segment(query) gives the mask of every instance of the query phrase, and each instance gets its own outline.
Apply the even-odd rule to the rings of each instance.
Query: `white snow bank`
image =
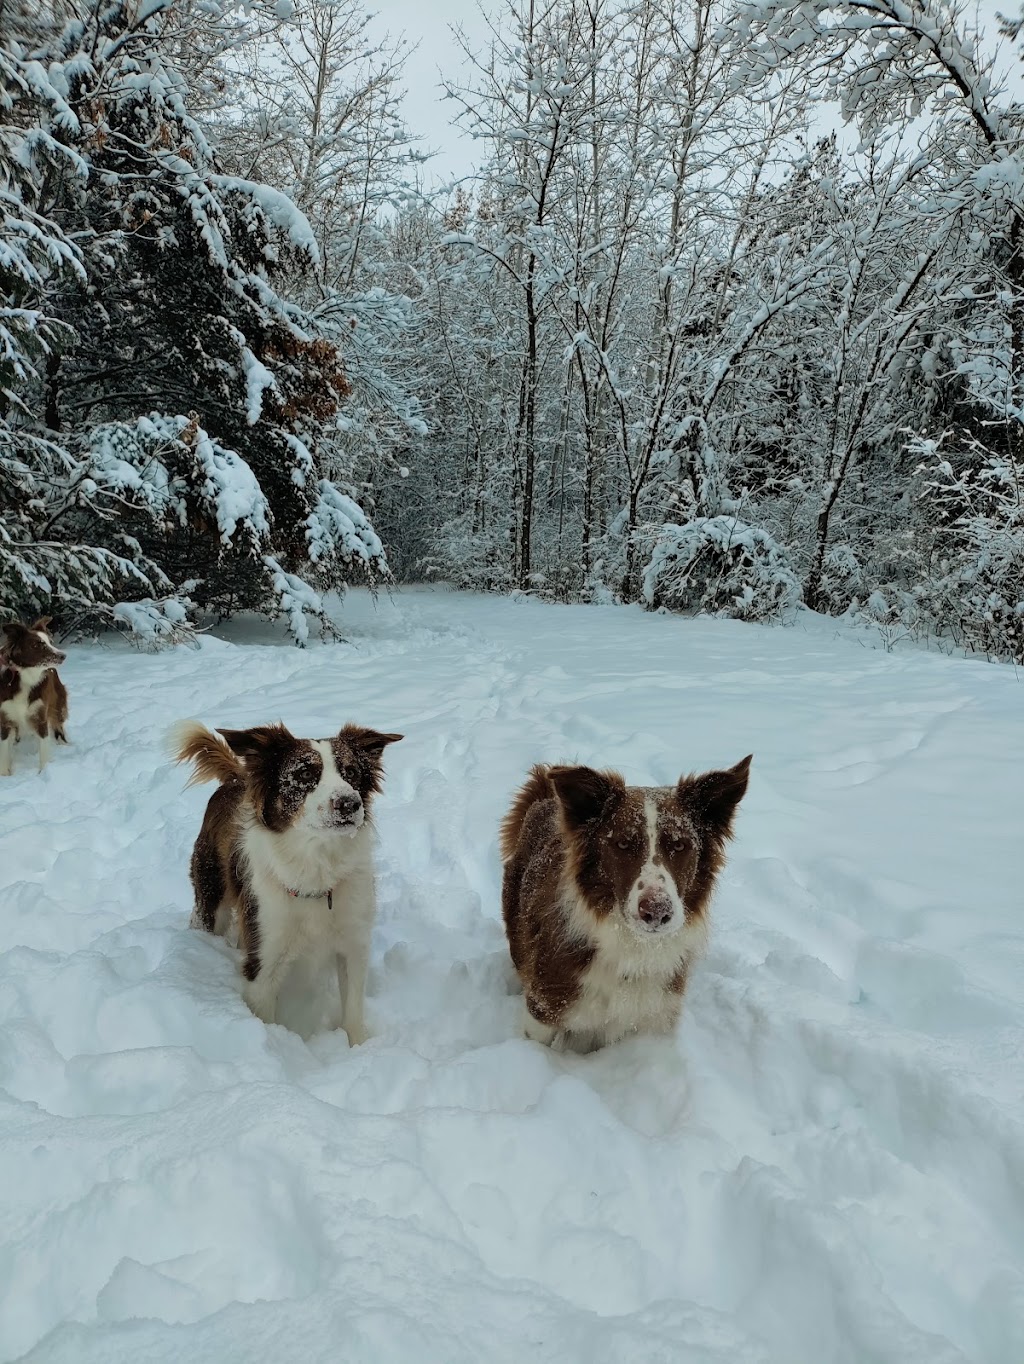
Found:
[[[71,740],[40,779],[24,753],[0,800],[0,1357],[53,1363],[289,1360],[445,1364],[539,1360],[650,1364],[1015,1364],[1024,1357],[1024,1099],[1019,1078],[1024,999],[1020,774],[1024,760],[1024,693],[1012,669],[913,654],[891,656],[815,632],[653,616],[618,607],[557,607],[436,593],[346,597],[345,632],[358,647],[267,648],[246,622],[195,650],[141,656],[117,647],[70,650]],[[556,1056],[522,1040],[500,925],[496,827],[510,792],[538,757],[616,764],[634,781],[659,782],[754,751],[753,777],[715,909],[711,954],[694,976],[678,1039],[633,1041],[591,1057]],[[408,736],[387,753],[387,788],[378,808],[380,908],[368,1002],[372,1041],[353,1052],[340,1034],[301,1036],[254,1020],[241,1002],[234,959],[224,944],[188,930],[187,860],[209,790],[188,790],[160,751],[166,725],[194,714],[226,726],[283,718],[299,732],[322,735],[351,718]]]

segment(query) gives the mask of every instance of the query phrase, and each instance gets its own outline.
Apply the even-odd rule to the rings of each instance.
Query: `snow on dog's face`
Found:
[[[747,787],[751,759],[747,757],[731,769],[682,778],[674,788],[628,788],[619,774],[582,767],[558,767],[547,770],[559,803],[562,826],[570,851],[569,864],[582,902],[597,919],[618,914],[638,937],[645,939],[677,933],[687,919],[703,912],[720,869],[735,810]]]
[[[223,739],[244,764],[249,797],[258,821],[275,833],[301,826],[313,833],[340,832],[352,835],[363,825],[372,796],[381,789],[383,748],[403,737],[347,724],[334,738],[323,740],[296,738],[282,724],[243,730],[220,730]]]
[[[66,662],[66,654],[54,647],[49,632],[51,617],[41,617],[30,626],[17,622],[12,622],[3,627],[6,638],[6,648],[0,649],[13,667],[23,671],[55,668]]]

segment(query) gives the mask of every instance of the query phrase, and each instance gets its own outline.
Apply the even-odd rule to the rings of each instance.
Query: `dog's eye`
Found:
[[[615,845],[621,850],[628,850],[632,845],[631,841],[627,839],[618,839]]]
[[[295,791],[305,791],[313,788],[319,780],[320,774],[320,768],[318,763],[312,760],[305,759],[294,763],[287,768],[283,776],[283,787]]]

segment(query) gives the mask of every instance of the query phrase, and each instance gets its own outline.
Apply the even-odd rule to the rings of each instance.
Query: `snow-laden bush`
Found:
[[[994,454],[973,442],[943,458],[940,442],[917,440],[912,447],[926,457],[917,470],[921,483],[920,505],[930,518],[929,534],[922,535],[928,549],[917,594],[936,632],[949,635],[967,649],[1024,663],[1024,481],[1019,464],[1008,454]]]
[[[768,619],[799,599],[799,585],[791,569],[784,549],[764,530],[729,516],[697,518],[685,525],[665,524],[657,536],[642,580],[643,599],[650,608],[665,607],[673,610],[710,613],[750,620]]]
[[[866,588],[866,582],[863,565],[854,550],[847,544],[836,544],[825,552],[819,596],[820,601],[829,614],[841,614],[862,598]]]
[[[195,632],[188,618],[189,601],[177,597],[163,601],[148,599],[115,603],[109,613],[110,624],[126,628],[134,643],[144,649],[155,650],[169,644],[187,644],[194,648],[197,642]]]
[[[855,598],[845,613],[846,619],[853,624],[870,627],[876,631],[882,645],[888,652],[898,644],[909,639],[918,639],[930,633],[930,623],[923,609],[920,592],[906,589],[894,583],[886,583],[871,590],[863,602]]]
[[[472,531],[472,514],[467,512],[443,525],[437,533],[433,552],[416,565],[425,578],[442,580],[460,588],[484,591],[509,591],[515,584],[509,561],[508,543],[509,535],[507,526],[492,523],[490,528]]]

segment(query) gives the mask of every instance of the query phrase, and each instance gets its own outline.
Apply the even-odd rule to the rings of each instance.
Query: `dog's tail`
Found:
[[[194,771],[186,785],[190,786],[211,781],[223,783],[244,778],[244,767],[221,738],[195,720],[180,721],[171,730],[168,736],[168,747],[170,754],[176,762],[191,762],[194,766]]]
[[[507,862],[515,855],[524,823],[530,809],[536,802],[552,798],[555,794],[546,765],[534,765],[525,783],[517,794],[509,811],[502,823],[500,833],[500,850],[503,861]]]

